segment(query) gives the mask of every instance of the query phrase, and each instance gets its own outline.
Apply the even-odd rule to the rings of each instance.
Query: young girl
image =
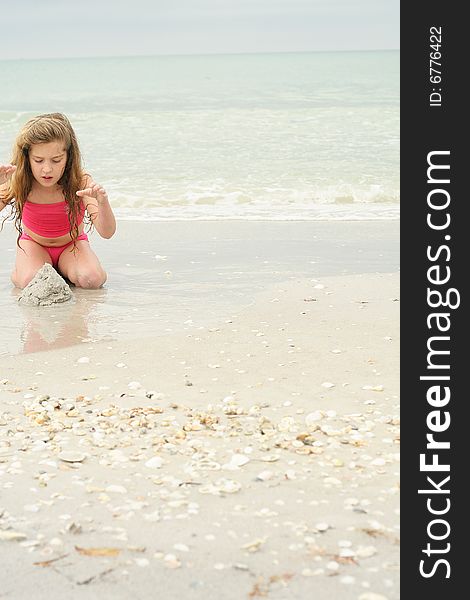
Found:
[[[102,238],[110,238],[115,233],[116,224],[106,191],[82,170],[80,152],[75,134],[67,117],[59,113],[38,115],[26,123],[16,139],[11,164],[0,165],[0,211],[9,205],[18,233],[16,263],[10,279],[17,288],[24,288],[46,262],[52,265],[65,277],[77,286],[85,288],[100,288],[108,277],[90,246],[87,235],[84,231],[84,221],[94,226]]]

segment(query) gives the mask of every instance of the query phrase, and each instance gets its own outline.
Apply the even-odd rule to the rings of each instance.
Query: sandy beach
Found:
[[[74,598],[133,599],[192,597],[226,599],[286,599],[397,600],[399,596],[399,315],[398,224],[394,222],[322,223],[251,222],[145,223],[121,222],[115,240],[92,240],[110,276],[104,290],[73,290],[77,300],[71,306],[23,309],[7,278],[13,261],[14,233],[6,228],[0,237],[0,248],[6,258],[1,267],[0,305],[3,311],[0,383],[0,548],[3,576],[0,597],[16,599]]]

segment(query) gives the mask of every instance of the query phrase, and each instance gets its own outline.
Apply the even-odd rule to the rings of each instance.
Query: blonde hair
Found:
[[[18,246],[22,230],[21,222],[24,205],[32,188],[33,178],[29,158],[29,152],[32,145],[53,142],[63,142],[67,153],[66,167],[58,183],[61,187],[64,198],[68,206],[68,215],[70,226],[70,233],[75,247],[75,241],[79,234],[79,227],[78,220],[82,199],[75,194],[83,187],[86,174],[83,170],[80,151],[74,130],[67,117],[59,112],[39,115],[29,120],[22,128],[15,141],[12,153],[11,164],[17,167],[0,197],[5,205],[10,205],[11,213],[2,221],[2,228],[6,219],[14,220],[15,227],[19,233],[17,242]]]

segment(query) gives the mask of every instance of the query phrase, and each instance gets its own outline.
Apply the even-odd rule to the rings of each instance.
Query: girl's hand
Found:
[[[99,205],[109,200],[106,192],[103,187],[98,184],[92,185],[92,187],[77,191],[76,194],[81,197],[86,196],[92,197],[96,199]]]
[[[5,165],[0,164],[0,184],[2,184],[6,183],[13,173],[16,171],[17,167],[13,165],[9,164]]]

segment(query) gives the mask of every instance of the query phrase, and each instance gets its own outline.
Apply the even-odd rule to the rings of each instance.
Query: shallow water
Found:
[[[194,334],[198,327],[210,325],[224,319],[252,302],[256,294],[277,283],[298,278],[320,278],[326,276],[373,272],[393,272],[399,269],[398,224],[394,222],[239,222],[153,223],[119,222],[117,235],[110,240],[104,240],[93,234],[90,242],[108,273],[108,280],[104,288],[97,290],[73,289],[76,303],[44,307],[24,307],[17,304],[19,291],[11,287],[9,276],[14,260],[15,236],[12,227],[7,227],[0,237],[0,251],[6,258],[0,265],[0,308],[4,317],[0,330],[1,337],[0,354],[30,352],[78,344],[88,340],[108,340],[153,337],[172,331],[185,329]]]

